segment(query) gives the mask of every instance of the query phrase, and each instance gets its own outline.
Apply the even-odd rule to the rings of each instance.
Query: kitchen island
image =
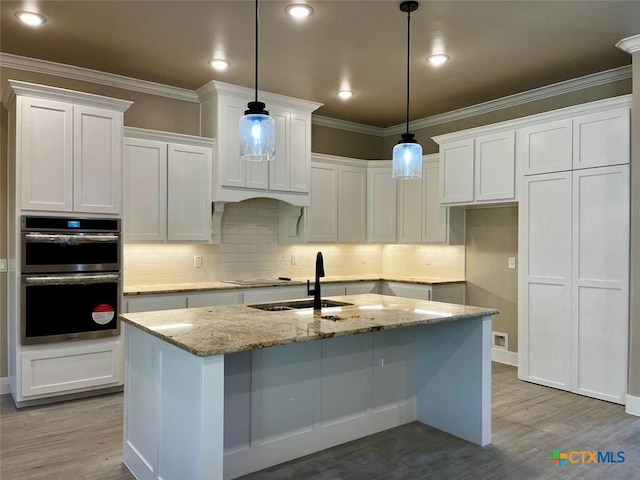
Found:
[[[482,446],[491,443],[491,316],[495,310],[373,294],[328,297],[351,305],[323,308],[321,318],[309,308],[280,311],[264,311],[245,305],[198,308],[125,314],[120,317],[125,323],[125,400],[123,462],[138,479],[230,479],[383,430],[417,420]]]

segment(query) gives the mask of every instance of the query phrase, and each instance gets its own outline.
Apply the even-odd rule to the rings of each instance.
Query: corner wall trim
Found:
[[[640,397],[630,395],[626,395],[626,405],[625,409],[626,413],[631,415],[640,416]]]
[[[492,348],[492,361],[517,367],[518,365],[518,353],[496,348]]]
[[[10,392],[10,387],[8,379],[8,377],[1,377],[0,380],[0,395],[9,394]]]

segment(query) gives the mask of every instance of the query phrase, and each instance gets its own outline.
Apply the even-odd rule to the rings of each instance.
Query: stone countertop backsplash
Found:
[[[307,280],[314,280],[310,277],[303,278],[291,278],[290,282],[276,279],[265,279],[264,283],[240,284],[227,283],[227,281],[165,284],[157,285],[124,285],[124,296],[151,294],[162,294],[227,290],[286,286],[306,284]],[[447,279],[432,277],[402,276],[387,275],[365,275],[331,276],[321,278],[322,284],[376,281],[387,281],[428,285],[459,283],[464,283],[465,279]]]

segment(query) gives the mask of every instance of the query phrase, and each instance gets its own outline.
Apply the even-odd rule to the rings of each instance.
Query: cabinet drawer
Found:
[[[21,353],[22,379],[22,396],[26,397],[59,393],[71,393],[96,387],[121,385],[123,378],[123,360],[121,342],[117,340],[103,343],[71,347],[62,347],[54,349],[25,351]]]

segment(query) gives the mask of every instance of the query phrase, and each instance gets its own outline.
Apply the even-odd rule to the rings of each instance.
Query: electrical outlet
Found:
[[[197,268],[201,268],[203,264],[203,259],[201,255],[195,255],[194,258],[194,267]]]
[[[5,259],[0,259],[0,272],[6,272],[7,270],[7,260]]]
[[[291,257],[291,265],[297,265],[297,256],[296,254],[292,254]]]
[[[508,268],[511,269],[515,269],[516,267],[516,257],[508,257]]]
[[[361,253],[361,263],[365,264],[366,262],[367,264],[367,257],[365,253]]]

